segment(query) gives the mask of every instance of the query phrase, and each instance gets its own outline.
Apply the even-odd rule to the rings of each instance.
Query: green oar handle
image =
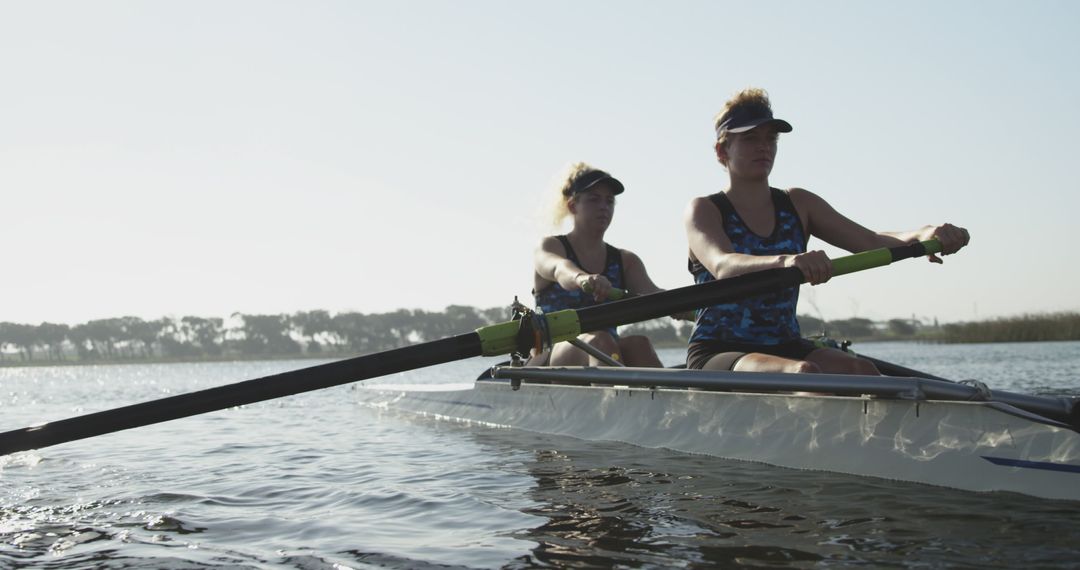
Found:
[[[913,257],[918,257],[941,252],[941,245],[937,238],[925,241],[909,244],[892,248],[882,248],[838,258],[832,260],[834,276],[843,275],[891,264],[896,261]],[[633,295],[624,289],[612,288],[607,295],[610,300],[619,300]]]
[[[631,295],[628,291],[621,289],[612,287],[608,292],[607,296],[609,300],[620,300],[627,296]],[[587,294],[592,294],[592,287],[587,284],[581,290]]]
[[[941,252],[941,243],[935,239],[925,241],[909,244],[892,248],[884,248],[873,250],[838,258],[832,260],[833,276],[843,275],[872,268],[884,266],[903,259],[918,257]]]

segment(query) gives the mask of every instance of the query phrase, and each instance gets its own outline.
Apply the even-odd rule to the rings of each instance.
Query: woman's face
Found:
[[[575,227],[600,231],[606,231],[612,220],[615,207],[615,196],[609,184],[600,182],[588,190],[573,197],[567,205],[574,217]]]
[[[745,178],[767,178],[771,171],[776,157],[779,132],[775,124],[767,124],[742,133],[730,134],[726,148],[717,149],[722,159],[726,157],[726,165],[729,171],[734,175]]]

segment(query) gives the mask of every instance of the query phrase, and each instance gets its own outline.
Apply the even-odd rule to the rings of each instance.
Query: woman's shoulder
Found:
[[[722,199],[725,195],[725,191],[721,191],[710,194],[698,196],[691,199],[691,204],[711,204],[715,203],[718,199]]]
[[[550,250],[554,247],[556,251],[565,251],[564,243],[565,235],[549,235],[541,238],[538,245],[539,249]]]
[[[813,192],[801,187],[792,187],[782,191],[790,198],[794,205],[798,208],[810,207],[818,203],[825,202],[822,198]]]
[[[615,248],[619,252],[622,258],[624,265],[635,265],[644,266],[643,262],[640,257],[634,252],[628,249],[615,247]]]
[[[537,254],[541,253],[552,254],[562,257],[566,257],[570,254],[566,246],[566,235],[545,235],[540,240],[536,248]]]
[[[698,196],[690,200],[687,206],[686,213],[689,217],[698,213],[709,212],[714,212],[717,208],[717,202],[718,196],[723,196],[723,192],[719,192],[714,194],[702,196]]]
[[[821,200],[822,198],[817,194],[803,187],[792,187],[785,190],[781,190],[793,199],[803,199],[801,200],[810,199]]]

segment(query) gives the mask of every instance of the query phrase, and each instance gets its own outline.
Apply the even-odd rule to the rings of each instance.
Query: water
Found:
[[[1080,556],[1080,505],[1004,494],[978,494],[826,473],[805,472],[658,450],[381,414],[354,404],[349,385],[0,458],[0,568],[451,568],[970,567],[1074,567]],[[0,369],[0,431],[312,365],[313,361],[98,366]],[[1055,343],[945,346],[869,342],[853,347],[866,354],[953,379],[977,378],[999,389],[1033,393],[1080,394],[1080,343]],[[496,359],[474,359],[375,381],[444,383],[470,379]],[[680,350],[661,354],[668,365],[681,360]]]

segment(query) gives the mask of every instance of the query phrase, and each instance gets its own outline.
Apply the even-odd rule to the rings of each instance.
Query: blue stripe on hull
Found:
[[[1075,465],[1047,462],[1042,462],[1022,460],[983,456],[983,458],[997,465],[1034,469],[1074,473],[1080,473],[1080,465]]]

